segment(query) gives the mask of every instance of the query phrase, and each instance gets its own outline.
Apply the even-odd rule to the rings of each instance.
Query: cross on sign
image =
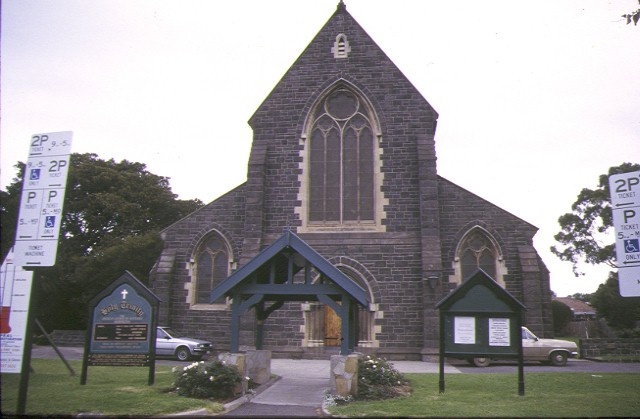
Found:
[[[126,289],[123,289],[121,293],[124,301],[125,299],[126,301],[126,296],[128,293]]]

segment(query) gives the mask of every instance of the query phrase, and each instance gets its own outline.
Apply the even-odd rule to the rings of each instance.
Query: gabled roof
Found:
[[[342,78],[357,79],[362,78],[361,74],[354,73],[354,68],[367,68],[366,62],[383,63],[388,66],[385,71],[396,74],[397,81],[407,82],[424,103],[424,110],[433,113],[434,119],[438,119],[438,113],[373,39],[348,11],[344,1],[339,1],[336,10],[286,72],[247,122],[254,128],[254,120],[276,92],[281,91],[286,92],[287,97],[291,97],[289,84],[293,78],[293,83],[301,84],[300,75],[295,69],[312,65],[316,68],[321,67],[328,63],[330,70],[325,72],[325,82],[333,83],[340,74]],[[352,50],[348,59],[338,65],[331,54],[331,46],[326,39],[334,39],[339,33],[344,33],[359,50],[360,58],[355,58],[359,54]],[[310,86],[302,86],[296,89],[296,95],[306,96],[317,93],[316,89],[320,87],[312,84],[313,88],[306,94],[302,89]],[[374,86],[378,77],[365,76],[370,86]],[[379,98],[384,101],[384,96]]]
[[[247,294],[265,294],[265,299],[283,301],[296,301],[317,300],[317,294],[334,295],[347,294],[363,306],[368,307],[369,299],[366,291],[329,262],[300,238],[288,229],[281,237],[211,291],[210,301],[214,301],[224,296],[231,296],[236,292]],[[310,276],[311,268],[315,269],[321,276],[320,280],[312,284]],[[294,275],[306,268],[304,281],[293,281]]]
[[[93,296],[89,303],[89,307],[93,307],[102,299],[110,295],[119,287],[124,284],[131,286],[137,293],[147,299],[149,303],[153,305],[158,304],[161,300],[129,271],[125,270],[125,272],[113,282],[104,289]]]
[[[436,305],[437,308],[443,311],[455,312],[458,311],[462,312],[515,313],[523,311],[526,309],[524,305],[496,282],[487,274],[482,270],[479,269],[465,281]]]
[[[569,307],[575,315],[595,315],[596,313],[595,309],[588,304],[580,300],[575,299],[570,297],[555,297],[554,300],[559,302]]]

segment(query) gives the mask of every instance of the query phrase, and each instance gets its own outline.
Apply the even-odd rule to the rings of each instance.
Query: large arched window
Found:
[[[208,237],[198,249],[195,258],[196,291],[195,300],[195,304],[210,304],[209,298],[213,288],[228,277],[229,273],[229,251],[225,241],[219,235],[215,234]],[[225,303],[224,298],[213,303]]]
[[[375,181],[374,177],[376,153],[376,136],[372,114],[361,97],[352,90],[342,86],[333,90],[320,101],[314,112],[309,131],[308,200],[308,225],[334,225],[368,223],[375,223]]]

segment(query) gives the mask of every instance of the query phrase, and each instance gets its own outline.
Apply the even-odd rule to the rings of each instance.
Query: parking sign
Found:
[[[54,133],[32,135],[22,193],[14,249],[14,259],[17,266],[53,266],[56,259],[58,240],[62,216],[63,205],[71,150],[72,132],[58,132]]]
[[[625,297],[633,297],[640,296],[640,171],[609,176],[609,183],[613,217],[616,239],[616,249],[620,294]]]

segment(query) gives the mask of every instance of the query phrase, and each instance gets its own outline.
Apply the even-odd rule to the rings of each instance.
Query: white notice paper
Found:
[[[510,326],[508,318],[489,318],[489,346],[510,346]]]
[[[475,317],[454,317],[454,344],[476,344],[475,333]]]
[[[2,311],[0,317],[0,372],[5,373],[20,373],[21,371],[26,332],[27,316],[29,306],[33,272],[24,270],[13,263],[13,250],[1,265],[1,279],[0,298],[2,302]]]

